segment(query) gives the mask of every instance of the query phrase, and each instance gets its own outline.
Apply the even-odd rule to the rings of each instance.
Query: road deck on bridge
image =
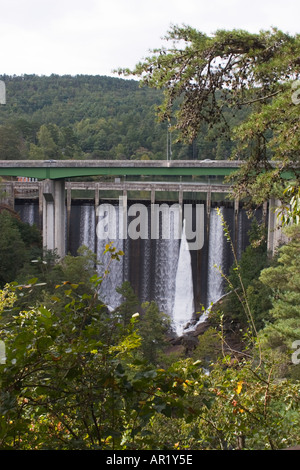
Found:
[[[135,160],[48,160],[7,160],[5,161],[0,161],[0,175],[5,176],[13,176],[28,177],[42,179],[57,179],[78,177],[104,175],[117,176],[225,176],[235,171],[241,166],[242,162],[221,160],[217,161],[211,160],[178,160],[174,161],[158,160],[149,160],[145,161]]]

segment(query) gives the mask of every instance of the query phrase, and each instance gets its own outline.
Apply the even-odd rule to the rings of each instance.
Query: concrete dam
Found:
[[[200,312],[221,297],[225,291],[225,285],[219,269],[227,275],[234,260],[231,246],[226,240],[222,225],[221,215],[228,225],[236,252],[239,257],[248,244],[248,231],[252,225],[242,204],[226,200],[227,187],[215,185],[197,185],[197,192],[193,195],[196,186],[161,183],[149,185],[142,183],[104,183],[99,193],[99,183],[80,183],[66,182],[65,217],[60,223],[64,226],[65,242],[65,252],[76,256],[79,247],[84,245],[97,254],[97,258],[102,264],[98,267],[100,276],[108,263],[107,255],[103,255],[106,244],[111,241],[118,250],[122,250],[124,254],[119,261],[112,262],[109,273],[102,285],[103,299],[111,309],[118,306],[122,299],[115,289],[126,280],[130,282],[141,302],[155,300],[161,310],[173,319],[175,329],[179,335],[185,325]],[[40,198],[41,190],[41,182],[14,182],[13,187],[13,206],[24,222],[35,224],[42,229],[44,223],[53,224],[51,217],[46,223]],[[119,197],[125,200],[128,208],[141,204],[146,208],[149,236],[139,237],[119,237],[122,208]],[[172,236],[180,218],[180,211],[188,206],[191,208],[191,216],[195,219],[197,207],[202,209],[200,223],[197,229],[202,231],[203,240],[200,249],[187,249],[188,244],[183,232],[181,238]],[[155,202],[170,218],[170,238],[162,237],[163,212],[159,222],[159,233],[156,239],[151,238],[151,209]],[[97,236],[97,227],[99,223],[97,209],[101,205],[114,213],[108,220],[110,224],[110,236],[106,238]],[[267,205],[254,213],[258,221],[268,223],[268,209]],[[52,239],[48,247],[49,229],[45,243],[46,248],[54,248]],[[136,191],[136,196],[129,199],[128,192]],[[171,199],[170,194],[177,195],[178,200]],[[132,218],[130,216],[126,222],[127,228]]]
[[[122,301],[115,289],[128,279],[141,301],[156,301],[160,310],[171,317],[176,334],[181,334],[186,324],[224,294],[225,290],[224,280],[220,272],[227,274],[234,259],[231,247],[224,234],[221,217],[225,220],[230,232],[236,254],[238,258],[249,243],[248,234],[251,224],[243,205],[240,201],[227,199],[226,194],[230,193],[230,187],[218,180],[237,166],[220,162],[213,165],[203,162],[183,162],[176,162],[171,168],[177,181],[168,179],[170,167],[167,162],[140,162],[141,166],[128,162],[120,169],[120,162],[113,162],[110,168],[106,161],[102,168],[91,163],[92,177],[96,171],[107,176],[100,181],[75,181],[68,179],[68,171],[72,170],[72,178],[81,174],[83,165],[84,172],[90,171],[89,162],[68,165],[62,161],[59,166],[51,163],[33,162],[34,172],[28,162],[19,162],[19,166],[3,162],[3,171],[13,176],[21,175],[17,180],[2,183],[3,202],[13,207],[24,221],[38,226],[43,234],[43,244],[46,249],[55,249],[62,258],[67,252],[76,255],[79,247],[85,244],[100,260],[99,275],[103,274],[107,261],[103,255],[105,245],[111,240],[118,250],[123,250],[124,256],[110,265],[110,273],[102,284],[102,298],[112,310]],[[273,252],[280,241],[281,231],[276,228],[275,201],[271,200],[255,212],[255,218],[268,226],[268,249]],[[109,230],[104,236],[99,235],[99,227],[103,228],[105,219]],[[153,213],[157,207],[158,213],[156,228],[153,233]],[[165,220],[168,220],[169,237],[164,236]],[[148,172],[147,176],[135,181],[137,169],[140,176]],[[142,223],[135,217],[138,212],[143,213]],[[191,241],[192,235],[198,238],[198,245]],[[132,169],[131,182],[126,176]],[[134,225],[134,235],[127,236]],[[163,181],[154,181],[157,174]],[[181,174],[189,175],[188,182]],[[173,236],[180,228],[180,236]]]

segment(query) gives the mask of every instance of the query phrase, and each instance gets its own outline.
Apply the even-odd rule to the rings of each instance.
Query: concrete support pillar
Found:
[[[123,192],[121,199],[119,199],[120,212],[121,210],[120,216],[119,235],[120,239],[126,239],[127,237],[127,218],[128,198],[127,191],[124,187]]]
[[[94,195],[95,203],[95,209],[97,210],[98,207],[100,202],[99,191],[99,183],[96,183],[95,186],[95,197]]]
[[[43,183],[42,181],[38,183],[39,199],[39,211],[38,220],[39,228],[42,233],[43,230],[43,204],[44,206],[43,198],[44,200],[43,191]]]
[[[12,209],[14,209],[14,189],[13,182],[6,182],[1,184],[1,190],[0,199],[2,204],[7,206],[11,208]]]
[[[151,187],[151,204],[154,204],[155,202],[155,188]]]
[[[98,208],[100,204],[100,185],[97,181],[95,184],[95,185],[94,204],[95,202],[95,230],[96,228],[95,237],[95,253],[98,253],[98,243],[97,228],[99,220],[98,209]]]
[[[207,191],[206,205],[207,221],[207,236],[209,233],[210,226],[210,222],[211,204],[211,191],[210,187]]]
[[[184,214],[183,211],[183,191],[181,186],[180,184],[179,197],[179,204],[180,210],[179,214],[180,226],[181,224],[180,230],[182,229],[183,219]]]
[[[72,194],[71,185],[68,185],[67,190],[67,246],[70,246],[70,234],[71,216],[71,212]]]
[[[269,206],[268,227],[267,248],[273,255],[276,250],[281,244],[285,243],[289,240],[282,231],[282,227],[277,217],[277,209],[279,209],[281,205],[280,201],[274,198],[269,199]]]
[[[61,180],[45,180],[43,183],[43,244],[46,249],[56,250],[59,257],[65,257],[66,243],[65,194],[65,182],[62,178]]]
[[[239,201],[240,200],[236,199],[234,201],[234,225],[235,229],[234,240],[234,247],[236,254],[237,252],[238,246],[238,242],[239,224]]]
[[[179,195],[179,203],[182,207],[183,201],[183,192],[181,187],[180,186]]]
[[[211,191],[209,188],[207,192],[206,205],[206,211],[208,216],[210,215],[211,209]]]

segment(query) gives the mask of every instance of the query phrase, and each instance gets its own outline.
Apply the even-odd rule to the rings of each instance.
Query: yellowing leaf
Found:
[[[243,383],[243,381],[239,381],[237,385],[236,392],[238,394],[240,394],[242,389]]]

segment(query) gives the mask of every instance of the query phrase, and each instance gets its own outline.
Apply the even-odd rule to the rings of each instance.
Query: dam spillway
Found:
[[[162,236],[162,226],[159,227],[159,236],[156,240],[149,237],[133,239],[129,238],[124,239],[117,236],[112,238],[102,239],[97,236],[97,213],[95,209],[95,201],[87,199],[72,199],[69,214],[69,220],[64,222],[68,225],[66,239],[67,251],[76,256],[79,247],[84,245],[97,254],[97,258],[101,263],[99,267],[99,275],[103,274],[108,261],[103,254],[106,244],[111,240],[118,250],[122,250],[124,254],[119,261],[114,261],[110,267],[110,274],[103,281],[101,295],[109,308],[114,309],[123,301],[115,288],[121,286],[124,281],[129,281],[141,302],[154,300],[161,311],[169,315],[173,322],[175,331],[179,334],[183,331],[184,325],[202,311],[202,305],[205,309],[224,294],[226,288],[218,267],[227,275],[233,262],[233,256],[230,245],[226,240],[220,218],[216,209],[218,207],[228,226],[239,257],[248,243],[248,233],[251,223],[242,205],[237,214],[233,203],[224,201],[210,202],[210,207],[207,207],[207,200],[203,201],[204,211],[203,225],[204,243],[200,250],[183,250],[184,237],[177,239],[173,237],[165,240]],[[15,208],[24,222],[39,224],[39,205],[37,200],[23,199],[15,199]],[[109,220],[116,226],[111,228],[111,233],[119,234],[120,214],[120,206],[116,200],[106,200],[107,206],[113,208],[115,216]],[[151,201],[142,201],[147,208],[150,228],[151,210]],[[173,232],[178,222],[175,211],[170,228]],[[195,213],[197,203],[183,199],[182,204],[190,203]],[[260,210],[255,213],[259,221],[263,218]],[[128,206],[137,202],[128,200]],[[180,307],[183,313],[180,318]],[[170,200],[169,205],[174,203]]]

